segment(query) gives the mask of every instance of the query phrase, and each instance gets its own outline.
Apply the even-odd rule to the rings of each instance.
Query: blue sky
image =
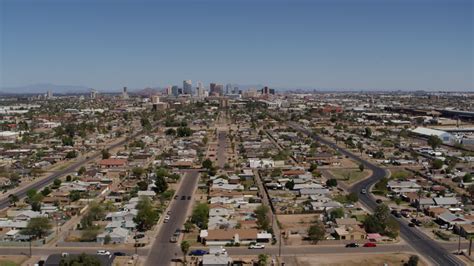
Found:
[[[54,0],[0,0],[1,44],[0,87],[15,86],[47,82],[56,84],[83,85],[103,90],[118,89],[123,86],[133,88],[182,84],[182,80],[246,84],[266,84],[274,87],[297,88],[411,89],[473,90],[473,3],[468,0],[386,0],[281,1],[247,0],[196,1]]]

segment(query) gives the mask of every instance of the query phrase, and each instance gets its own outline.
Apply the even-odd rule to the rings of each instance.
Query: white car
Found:
[[[164,219],[164,223],[166,223],[170,220],[170,216],[168,215],[166,215]]]
[[[262,244],[257,243],[249,245],[249,249],[263,249],[266,247]]]
[[[97,253],[97,255],[110,255],[111,253],[109,251],[103,250],[98,250]]]

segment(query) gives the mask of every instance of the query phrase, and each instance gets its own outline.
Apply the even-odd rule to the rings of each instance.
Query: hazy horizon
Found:
[[[207,87],[210,82],[268,85],[273,88],[331,88],[335,90],[382,90],[473,91],[473,30],[472,1],[463,0],[405,1],[346,0],[326,1],[216,1],[212,0],[182,1],[111,1],[107,0],[89,1],[24,0],[20,1],[5,0],[0,3],[2,11],[0,68],[0,88],[12,88],[41,83],[81,86],[102,90],[120,89],[125,86],[135,89],[158,86],[181,85],[183,80],[202,81]]]

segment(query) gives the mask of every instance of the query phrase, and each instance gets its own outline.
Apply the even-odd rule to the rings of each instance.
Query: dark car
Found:
[[[177,237],[180,235],[181,231],[179,228],[177,229],[176,229],[173,235]]]
[[[174,196],[175,201],[177,198],[178,200],[178,195]]]
[[[415,227],[415,224],[413,223],[409,223],[408,226],[411,227]]]
[[[113,255],[116,256],[127,256],[127,254],[123,252],[114,252]]]
[[[187,200],[191,200],[191,196],[189,196],[188,195]]]
[[[194,256],[202,256],[208,254],[208,251],[197,249],[199,250],[194,250],[190,251],[189,255]]]
[[[383,201],[381,199],[377,199],[376,202],[378,204],[382,203]]]
[[[359,247],[359,244],[355,243],[349,243],[348,245],[347,243],[345,247],[348,248],[354,248]]]
[[[134,236],[133,239],[140,239],[145,237],[145,235],[143,234],[138,234]]]
[[[181,200],[185,200],[186,198],[186,196],[181,196]]]

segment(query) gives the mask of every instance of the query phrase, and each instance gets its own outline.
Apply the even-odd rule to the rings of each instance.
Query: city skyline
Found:
[[[226,84],[262,84],[274,88],[297,89],[396,90],[473,91],[472,1],[382,1],[359,1],[301,1],[251,2],[181,1],[177,3],[165,1],[143,1],[138,4],[130,1],[109,2],[105,1],[68,2],[48,1],[2,1],[2,34],[0,89],[43,83],[79,85],[106,91],[119,89],[124,86],[131,88],[140,88],[181,84],[183,80],[201,80],[205,84],[216,81]]]

